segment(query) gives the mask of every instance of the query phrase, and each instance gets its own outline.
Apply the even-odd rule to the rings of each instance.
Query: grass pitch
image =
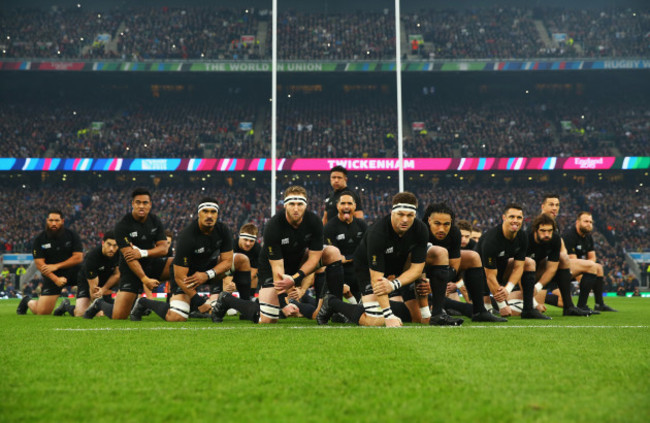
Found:
[[[206,320],[191,320],[182,324],[165,323],[154,314],[138,322],[46,316],[16,316],[17,300],[0,300],[0,357],[4,368],[0,391],[0,422],[67,421],[110,422],[273,422],[280,421],[303,422],[410,422],[646,422],[650,417],[650,298],[607,298],[607,303],[620,311],[587,318],[561,317],[561,309],[551,308],[552,321],[533,321],[511,318],[507,324],[480,324],[468,322],[458,329],[409,325],[399,329],[367,328],[339,325],[319,327],[312,320],[290,319],[273,326],[259,326],[228,316],[222,325]]]

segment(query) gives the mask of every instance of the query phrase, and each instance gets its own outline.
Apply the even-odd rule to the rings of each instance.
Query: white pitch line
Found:
[[[195,331],[202,330],[265,330],[288,329],[332,330],[353,329],[387,329],[383,327],[340,326],[258,326],[236,327],[223,327],[219,326],[203,327],[164,327],[159,326],[155,327],[129,328],[115,328],[111,327],[101,328],[55,328],[54,331],[151,331],[164,330],[162,331],[185,330]],[[550,329],[561,329],[565,328],[572,329],[587,329],[596,328],[600,329],[639,328],[647,328],[650,326],[608,326],[602,325],[590,326],[586,325],[582,326],[533,326],[529,325],[523,326],[498,326],[478,326],[456,327],[433,327],[439,329],[514,329],[527,328]],[[431,328],[431,326],[404,326],[399,329],[419,329],[419,330]]]

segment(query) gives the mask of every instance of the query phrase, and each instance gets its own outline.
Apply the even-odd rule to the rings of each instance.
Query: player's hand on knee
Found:
[[[494,299],[498,302],[502,302],[507,300],[508,296],[508,291],[502,286],[500,286],[497,291],[493,294]]]
[[[292,276],[285,274],[281,275],[278,275],[280,279],[275,281],[274,282],[274,287],[277,291],[282,292],[286,292],[291,288],[295,286],[295,282]]]
[[[448,282],[447,287],[446,293],[449,294],[451,294],[457,292],[458,289],[456,283],[452,282]]]
[[[387,295],[393,291],[393,287],[389,280],[385,278],[381,278],[376,280],[372,282],[373,293],[376,295]]]
[[[231,280],[229,281],[224,281],[223,286],[223,290],[226,292],[231,293],[236,291],[236,284]]]
[[[428,279],[424,278],[420,279],[416,283],[415,287],[417,295],[421,297],[425,297],[429,295],[431,292],[431,288]]]
[[[147,287],[148,289],[152,290],[156,288],[161,283],[157,280],[152,278],[146,277],[142,279],[142,281],[143,285]]]
[[[289,299],[293,299],[294,300],[299,301],[301,297],[299,289],[296,288],[296,287],[292,287],[294,288],[290,288],[287,292],[287,295]]]

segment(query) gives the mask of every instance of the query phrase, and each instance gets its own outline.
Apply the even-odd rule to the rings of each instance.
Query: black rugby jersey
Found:
[[[33,259],[44,259],[46,264],[54,264],[62,262],[70,258],[76,252],[83,252],[83,248],[81,240],[76,232],[64,227],[61,231],[59,236],[50,237],[46,231],[42,231],[34,240],[33,245]],[[66,272],[70,270],[69,268],[54,272],[57,276],[61,276],[60,272]]]
[[[102,287],[114,272],[119,262],[119,253],[114,254],[113,257],[108,257],[102,253],[102,247],[101,245],[94,248],[87,253],[82,264],[82,272],[84,278],[89,279],[99,278],[98,286]]]
[[[477,246],[477,251],[480,255],[484,267],[489,269],[506,268],[509,258],[513,258],[518,261],[524,261],[525,259],[528,246],[528,241],[525,231],[519,230],[512,242],[504,236],[502,224],[492,228],[482,235]]]
[[[446,237],[442,240],[440,240],[434,236],[428,227],[429,238],[428,242],[435,246],[439,246],[444,248],[448,251],[449,259],[455,259],[460,258],[461,242],[461,233],[459,228],[452,224],[448,233]]]
[[[356,204],[356,211],[363,211],[363,207],[362,205],[360,196],[352,189],[348,185],[344,188],[339,190],[332,191],[329,196],[325,200],[325,210],[327,214],[328,221],[334,219],[338,214],[337,204],[340,197],[343,192],[347,191],[351,192],[353,197]]]
[[[463,250],[471,250],[476,251],[477,246],[478,244],[475,240],[471,239],[470,239],[467,244],[466,246],[461,248]]]
[[[562,238],[563,238],[569,255],[575,254],[579,259],[587,259],[587,255],[590,251],[594,251],[594,243],[592,235],[588,234],[583,237],[579,234],[574,226],[564,232]]]
[[[284,260],[285,273],[290,274],[297,271],[307,249],[311,251],[323,251],[323,223],[312,211],[306,211],[298,229],[291,226],[287,220],[285,211],[281,211],[268,221],[264,233],[264,241],[261,249],[259,267],[261,274],[264,270],[270,274],[271,270],[269,260]]]
[[[259,266],[259,257],[261,250],[261,246],[257,241],[249,251],[242,249],[239,245],[239,238],[237,238],[234,243],[234,253],[240,253],[246,255],[249,259],[251,268],[257,269]]]
[[[364,220],[355,218],[348,224],[336,216],[328,221],[324,228],[324,234],[326,243],[337,247],[341,253],[347,260],[352,259],[355,251],[367,229],[367,224]]]
[[[425,262],[427,249],[428,227],[420,220],[416,219],[410,229],[401,237],[394,231],[391,222],[391,215],[387,215],[379,220],[369,227],[354,255],[355,270],[369,269],[384,273],[384,275],[398,275],[402,273],[409,254],[411,254],[411,263],[415,264]]]
[[[526,256],[534,260],[538,263],[545,259],[550,262],[558,262],[561,248],[561,238],[559,234],[554,231],[550,241],[545,243],[540,243],[535,240],[535,235],[532,229],[528,233],[528,246]]]
[[[176,254],[173,264],[188,268],[188,277],[196,272],[203,272],[213,268],[217,265],[221,253],[233,251],[233,246],[232,235],[225,223],[217,222],[210,234],[205,234],[201,232],[197,218],[181,231],[177,239],[176,246]]]

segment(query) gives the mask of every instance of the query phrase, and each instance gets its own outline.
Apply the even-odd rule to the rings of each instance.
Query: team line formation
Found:
[[[220,324],[231,309],[239,313],[239,319],[260,323],[276,323],[279,319],[298,317],[315,319],[320,326],[331,322],[370,326],[398,327],[407,322],[444,326],[460,326],[466,317],[475,322],[502,323],[512,316],[528,319],[551,320],[545,313],[547,305],[562,307],[564,316],[585,317],[615,310],[603,303],[603,269],[594,252],[592,213],[579,212],[573,225],[560,234],[556,220],[561,205],[558,194],[545,194],[539,212],[527,230],[523,228],[524,217],[522,207],[514,203],[504,206],[501,223],[482,234],[467,221],[457,220],[454,212],[446,203],[428,204],[421,220],[417,218],[418,200],[412,192],[400,192],[393,197],[391,210],[369,227],[363,219],[363,208],[358,193],[347,186],[347,170],[339,165],[330,170],[331,195],[326,199],[323,218],[307,210],[308,200],[305,188],[293,185],[284,191],[284,210],[267,221],[262,242],[258,242],[258,228],[250,223],[242,226],[235,240],[228,226],[218,220],[221,211],[217,199],[206,196],[195,206],[196,218],[178,234],[174,256],[170,251],[171,234],[151,210],[153,200],[146,188],[132,191],[132,210],[122,217],[112,230],[105,231],[101,244],[84,254],[80,237],[65,226],[62,212],[52,208],[46,216],[46,228],[33,241],[33,259],[44,280],[39,298],[23,297],[16,313],[68,315],[90,319],[101,316],[138,321],[152,312],[168,322],[183,322],[192,317],[208,318]],[[167,280],[170,284],[166,302],[154,300],[150,293]],[[63,288],[77,285],[75,305],[65,298],[56,306]],[[572,302],[573,281],[579,285],[578,303]],[[596,298],[593,310],[587,305],[591,290]],[[200,295],[201,285],[209,285],[209,296]]]

